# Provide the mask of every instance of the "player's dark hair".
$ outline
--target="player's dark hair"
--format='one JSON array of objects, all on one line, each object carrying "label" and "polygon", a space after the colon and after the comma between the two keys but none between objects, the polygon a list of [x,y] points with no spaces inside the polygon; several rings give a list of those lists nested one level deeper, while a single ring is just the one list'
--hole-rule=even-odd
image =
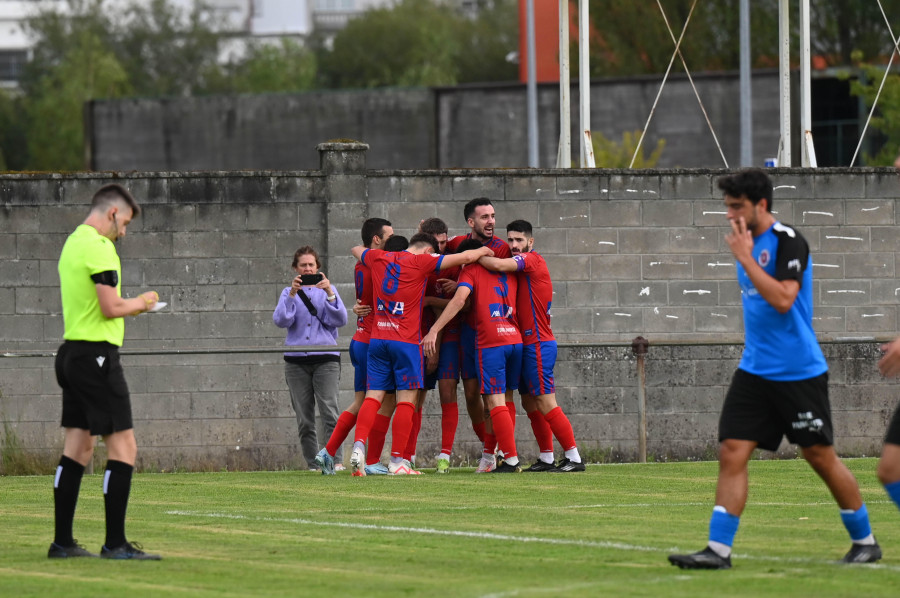
[{"label": "player's dark hair", "polygon": [[518,232],[523,234],[527,237],[533,237],[533,228],[531,224],[527,221],[521,219],[510,222],[506,227],[507,232]]},{"label": "player's dark hair", "polygon": [[409,241],[409,246],[412,247],[424,245],[428,245],[433,249],[433,253],[439,253],[439,247],[437,241],[433,235],[428,233],[417,233],[411,237]]},{"label": "player's dark hair", "polygon": [[761,168],[747,168],[730,175],[719,178],[717,182],[718,188],[727,195],[736,198],[745,197],[755,205],[762,199],[767,199],[767,210],[771,213],[773,202],[773,184],[770,178]]},{"label": "player's dark hair", "polygon": [[464,209],[464,219],[467,221],[474,213],[477,207],[484,206],[492,206],[491,200],[485,197],[480,197],[471,200],[465,204]]},{"label": "player's dark hair", "polygon": [[407,249],[409,245],[409,242],[405,236],[399,235],[393,235],[384,243],[383,247],[384,251],[389,251],[394,252],[403,251]]},{"label": "player's dark hair", "polygon": [[460,253],[464,251],[481,248],[483,245],[479,240],[469,238],[461,242],[457,248],[457,253]]},{"label": "player's dark hair", "polygon": [[103,210],[120,200],[125,202],[132,210],[132,218],[138,217],[140,213],[140,208],[136,201],[129,191],[119,184],[113,183],[102,186],[99,188],[92,198],[91,207],[92,211],[99,209]]},{"label": "player's dark hair", "polygon": [[313,247],[309,246],[303,246],[298,249],[295,253],[293,258],[292,267],[296,268],[299,262],[299,258],[304,255],[308,254],[313,256],[315,260],[317,269],[321,268],[321,264],[320,260],[319,255]]},{"label": "player's dark hair", "polygon": [[362,242],[365,247],[370,248],[373,236],[378,236],[379,238],[383,238],[385,226],[392,226],[390,221],[382,218],[370,218],[365,220],[361,229],[361,234]]},{"label": "player's dark hair", "polygon": [[422,221],[419,228],[419,232],[426,233],[436,236],[440,234],[448,234],[448,226],[441,218],[433,217]]}]

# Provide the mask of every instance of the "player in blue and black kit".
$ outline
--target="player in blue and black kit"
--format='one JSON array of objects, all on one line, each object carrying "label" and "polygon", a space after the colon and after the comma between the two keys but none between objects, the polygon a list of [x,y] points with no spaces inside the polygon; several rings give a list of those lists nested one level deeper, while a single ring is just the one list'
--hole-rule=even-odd
[{"label": "player in blue and black kit", "polygon": [[719,474],[707,548],[694,554],[668,556],[671,564],[690,569],[730,569],[731,547],[748,494],[748,462],[756,447],[776,451],[784,435],[801,448],[802,455],[824,481],[840,507],[842,519],[852,541],[852,547],[842,560],[848,563],[867,563],[879,560],[883,554],[872,533],[856,479],[838,457],[834,449],[828,390],[828,368],[812,327],[812,264],[807,243],[796,230],[777,221],[771,213],[773,185],[766,173],[759,169],[746,169],[718,180],[732,230],[725,238],[736,260],[744,314],[745,344],[742,358],[727,394],[719,421]]}]

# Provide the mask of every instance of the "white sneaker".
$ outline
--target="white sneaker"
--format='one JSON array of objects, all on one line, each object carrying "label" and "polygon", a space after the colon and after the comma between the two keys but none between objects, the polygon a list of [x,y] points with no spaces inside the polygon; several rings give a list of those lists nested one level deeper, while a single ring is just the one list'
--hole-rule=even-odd
[{"label": "white sneaker", "polygon": [[388,475],[422,475],[422,472],[414,469],[408,460],[405,459],[398,463],[391,462],[388,466]]},{"label": "white sneaker", "polygon": [[479,462],[478,468],[477,468],[475,473],[487,473],[493,471],[496,467],[496,461],[493,457],[488,457],[482,456]]},{"label": "white sneaker", "polygon": [[365,455],[363,449],[359,448],[354,448],[351,454],[350,461],[350,468],[352,476],[357,477],[363,477],[366,475],[365,468]]}]

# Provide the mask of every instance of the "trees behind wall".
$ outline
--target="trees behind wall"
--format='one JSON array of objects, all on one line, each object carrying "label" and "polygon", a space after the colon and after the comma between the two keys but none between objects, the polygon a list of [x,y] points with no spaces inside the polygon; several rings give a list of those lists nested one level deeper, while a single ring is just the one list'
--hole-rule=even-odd
[{"label": "trees behind wall", "polygon": [[[310,40],[282,40],[275,43],[252,42],[236,57],[223,62],[223,49],[234,41],[220,21],[200,3],[186,13],[167,0],[67,0],[66,11],[55,12],[55,2],[28,19],[27,26],[36,43],[18,94],[0,91],[0,170],[75,170],[83,168],[83,103],[88,100],[126,97],[188,96],[215,93],[297,92],[310,89],[450,85],[472,82],[509,81],[518,79],[518,65],[510,61],[519,48],[518,0],[478,0],[475,11],[464,12],[447,0],[403,0],[370,10],[353,19],[328,45],[314,34]],[[674,47],[656,0],[591,0],[591,74],[595,77],[660,73],[666,70]],[[888,55],[893,45],[877,1],[821,0],[813,3],[813,52],[828,65],[849,65],[855,49],[871,62]],[[682,43],[682,52],[691,71],[737,69],[739,58],[738,0],[698,0]],[[753,66],[777,66],[778,0],[753,0],[751,5]],[[659,0],[677,39],[695,0]],[[878,100],[885,117],[872,123],[891,138],[892,106],[900,104],[894,93]],[[900,0],[880,0],[889,18],[900,14]],[[797,28],[797,0],[791,0],[791,23]],[[577,78],[577,53],[572,54],[573,75]],[[900,33],[900,22],[891,25]]]}]

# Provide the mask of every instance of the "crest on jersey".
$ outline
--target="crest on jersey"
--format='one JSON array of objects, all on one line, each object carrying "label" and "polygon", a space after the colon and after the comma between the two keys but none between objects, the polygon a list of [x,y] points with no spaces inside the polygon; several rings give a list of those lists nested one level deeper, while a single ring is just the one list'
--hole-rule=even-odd
[{"label": "crest on jersey", "polygon": [[768,249],[763,249],[758,258],[758,262],[760,266],[764,267],[770,262],[771,255]]}]

